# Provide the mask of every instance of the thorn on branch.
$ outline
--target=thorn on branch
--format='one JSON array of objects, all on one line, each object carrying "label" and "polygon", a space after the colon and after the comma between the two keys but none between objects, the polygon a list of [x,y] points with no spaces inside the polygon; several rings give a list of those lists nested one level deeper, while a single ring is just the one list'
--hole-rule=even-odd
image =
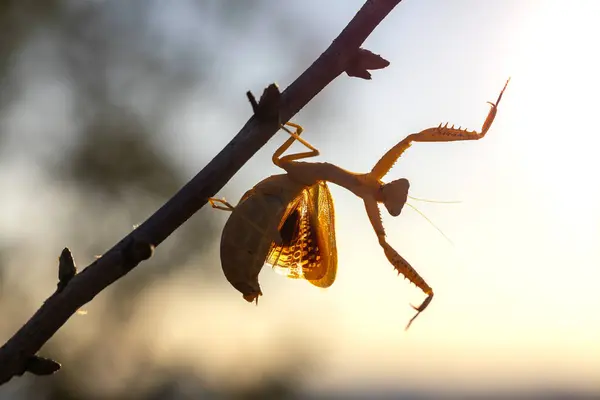
[{"label": "thorn on branch", "polygon": [[280,104],[281,94],[278,87],[274,82],[265,88],[258,103],[250,90],[246,93],[249,101],[250,101],[254,114],[259,120],[263,122],[276,121],[278,127],[281,123],[280,118]]},{"label": "thorn on branch", "polygon": [[56,372],[61,368],[61,364],[53,360],[45,358],[35,355],[33,355],[26,360],[24,369],[20,373],[14,374],[20,376],[27,372],[36,375],[41,376],[54,374]]},{"label": "thorn on branch", "polygon": [[350,77],[357,77],[368,80],[371,80],[371,73],[367,70],[382,69],[390,65],[390,62],[379,55],[373,53],[367,49],[359,48],[355,56],[350,59],[346,68],[345,71]]},{"label": "thorn on branch", "polygon": [[57,292],[61,292],[76,274],[77,272],[76,266],[74,260],[70,251],[66,246],[61,253],[59,257],[58,276],[59,281],[57,285]]},{"label": "thorn on branch", "polygon": [[121,253],[123,261],[123,266],[127,273],[141,262],[146,260],[150,258],[153,254],[155,246],[152,244],[138,238],[131,237],[123,249]]}]

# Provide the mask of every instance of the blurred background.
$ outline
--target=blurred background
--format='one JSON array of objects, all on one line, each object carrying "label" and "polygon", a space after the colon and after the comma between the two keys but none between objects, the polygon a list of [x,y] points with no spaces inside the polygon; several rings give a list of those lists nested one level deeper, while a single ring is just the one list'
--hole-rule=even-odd
[{"label": "blurred background", "polygon": [[[437,398],[475,396],[561,398],[600,398],[600,206],[597,99],[600,88],[598,48],[600,4],[596,1],[508,0],[489,2],[473,0],[406,0],[400,3],[367,40],[364,46],[392,62],[368,81],[340,76],[293,119],[306,128],[306,139],[322,151],[320,159],[357,172],[368,171],[384,152],[408,134],[446,122],[478,130],[508,76],[512,76],[492,129],[482,142],[415,143],[385,179],[409,178],[413,196],[444,201],[459,200],[460,204],[434,204],[410,201],[452,239],[450,244],[423,217],[408,208],[397,218],[382,215],[390,243],[421,273],[437,294],[429,308],[406,333],[403,328],[424,294],[395,274],[382,252],[359,199],[339,187],[330,186],[336,203],[339,268],[337,282],[326,291],[283,277],[265,267],[260,278],[264,294],[258,307],[248,304],[223,278],[219,256],[220,232],[228,215],[205,207],[157,249],[155,256],[85,305],[87,315],[74,315],[39,353],[60,361],[64,368],[52,377],[23,376],[0,387],[0,399],[86,399]],[[258,96],[271,81],[285,89],[327,47],[363,4],[363,0],[233,1],[0,0],[0,340],[6,341],[56,288],[58,254],[68,245],[82,269],[155,211],[227,144],[252,113],[244,93],[250,89]],[[235,204],[246,190],[265,177],[280,172],[269,159],[285,137],[279,132],[218,194]]]}]

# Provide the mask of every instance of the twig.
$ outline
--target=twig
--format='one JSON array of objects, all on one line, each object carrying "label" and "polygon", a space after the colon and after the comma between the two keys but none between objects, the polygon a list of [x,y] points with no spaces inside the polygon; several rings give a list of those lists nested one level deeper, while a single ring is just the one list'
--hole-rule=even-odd
[{"label": "twig", "polygon": [[[164,205],[142,224],[81,272],[71,277],[75,271],[71,268],[64,269],[64,261],[58,290],[48,298],[37,312],[0,349],[0,384],[7,382],[14,376],[24,372],[39,373],[39,368],[29,368],[38,364],[41,358],[35,355],[40,349],[74,313],[108,286],[129,272],[142,261],[150,257],[154,249],[196,212],[207,203],[208,198],[214,196],[251,157],[278,131],[280,122],[288,121],[313,98],[339,75],[346,71],[348,75],[370,80],[368,69],[378,69],[387,66],[389,62],[360,47],[375,28],[401,0],[367,0],[361,9],[321,56],[281,94],[275,85],[268,86],[259,103],[248,94],[255,113],[230,143],[202,170]],[[58,369],[61,365],[49,359],[50,368],[41,368],[41,373],[46,374]]]}]

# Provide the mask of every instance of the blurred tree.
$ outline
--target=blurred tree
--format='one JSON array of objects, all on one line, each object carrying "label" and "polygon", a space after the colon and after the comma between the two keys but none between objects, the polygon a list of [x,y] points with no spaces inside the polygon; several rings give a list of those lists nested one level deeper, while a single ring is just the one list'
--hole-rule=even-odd
[{"label": "blurred tree", "polygon": [[[38,150],[52,157],[36,157],[35,164],[43,172],[48,185],[59,185],[64,189],[59,200],[74,205],[67,216],[53,216],[50,209],[46,217],[55,223],[55,237],[48,237],[39,245],[56,254],[66,244],[73,249],[80,268],[85,265],[86,254],[101,254],[124,234],[123,229],[140,223],[177,191],[187,179],[179,164],[164,150],[163,130],[164,120],[191,89],[199,87],[210,77],[209,59],[220,50],[218,46],[178,50],[156,25],[156,15],[160,14],[158,1],[136,1],[0,0],[0,96],[0,118],[7,119],[14,110],[12,106],[30,89],[34,97],[43,94],[47,86],[35,87],[40,81],[56,85],[69,94],[73,104],[66,123],[68,129],[55,135],[43,132],[33,136],[21,134],[19,123],[0,130],[0,146],[7,143],[3,139],[7,134],[12,142],[11,153],[20,153],[30,160]],[[220,232],[209,213],[199,213],[163,244],[155,257],[134,272],[135,277],[121,280],[107,290],[105,295],[89,306],[94,309],[86,318],[87,329],[93,333],[75,348],[68,346],[78,331],[65,326],[43,350],[58,359],[67,367],[51,378],[21,377],[0,388],[0,397],[36,399],[172,399],[216,396],[218,389],[203,389],[197,374],[186,374],[176,367],[159,367],[144,347],[152,344],[130,326],[135,320],[135,311],[148,288],[191,264],[198,267],[207,245],[214,244]],[[266,0],[254,0],[250,2],[225,1],[186,1],[198,24],[210,21],[223,32],[230,31],[238,34],[261,18],[269,5]],[[0,313],[25,319],[29,310],[18,306],[18,299],[28,298],[33,304],[39,296],[31,296],[30,280],[25,286],[22,272],[11,278],[2,273],[10,263],[33,264],[37,261],[28,249],[30,245],[0,238],[1,246],[11,245],[11,252],[21,253],[20,258],[3,251],[0,269]],[[118,354],[128,348],[127,374],[122,367],[114,369],[115,378],[128,383],[96,393],[89,383],[98,369],[102,359],[120,360]],[[294,391],[293,385],[286,383],[273,370],[273,378],[247,392],[230,394],[236,398],[281,398]],[[37,115],[43,128],[56,116]],[[191,387],[189,396],[180,391],[183,383]],[[14,326],[9,324],[0,330],[8,335]],[[299,33],[289,28],[286,32],[290,38]],[[212,273],[221,271],[211,264]],[[55,271],[44,275],[54,277]],[[34,269],[26,273],[40,273]]]},{"label": "blurred tree", "polygon": [[20,49],[35,32],[37,26],[43,25],[56,18],[62,7],[63,0],[51,0],[40,2],[25,0],[0,0],[0,26],[2,26],[2,33],[0,37],[0,107],[3,107],[12,96],[14,92],[16,82],[10,78],[10,70],[13,64],[14,56],[18,54]]}]

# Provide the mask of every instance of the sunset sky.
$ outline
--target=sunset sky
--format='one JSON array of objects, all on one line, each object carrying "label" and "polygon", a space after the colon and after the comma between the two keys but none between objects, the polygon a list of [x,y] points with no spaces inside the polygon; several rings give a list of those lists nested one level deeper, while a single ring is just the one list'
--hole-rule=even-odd
[{"label": "sunset sky", "polygon": [[[419,303],[424,295],[393,272],[379,247],[360,200],[340,188],[331,186],[336,205],[339,270],[336,284],[324,291],[302,282],[287,280],[265,269],[260,277],[264,293],[259,306],[251,309],[232,293],[220,293],[225,313],[213,316],[214,301],[192,313],[212,329],[198,334],[209,342],[240,325],[246,333],[234,340],[248,344],[248,351],[258,357],[270,348],[261,338],[273,315],[287,315],[292,326],[308,333],[322,367],[317,374],[307,373],[308,382],[316,388],[336,389],[349,387],[491,389],[542,387],[597,389],[600,378],[600,297],[596,288],[600,278],[600,186],[595,182],[600,160],[595,155],[599,132],[594,116],[600,84],[597,50],[599,3],[592,1],[460,1],[408,0],[401,3],[368,39],[364,46],[392,61],[387,69],[375,71],[371,82],[341,77],[324,91],[333,91],[332,115],[321,120],[305,118],[302,111],[292,120],[305,126],[305,138],[322,151],[319,161],[328,161],[357,172],[367,171],[385,151],[407,135],[446,121],[478,130],[507,78],[512,77],[491,130],[483,141],[412,145],[386,179],[409,178],[412,196],[443,200],[460,200],[461,204],[428,204],[411,201],[451,238],[452,246],[421,217],[408,208],[397,218],[383,215],[390,243],[416,268],[435,290],[435,300],[406,334],[402,329],[412,313],[408,303]],[[314,56],[324,49],[361,5],[362,1],[330,2],[326,13],[315,1],[288,5],[296,23],[321,32]],[[281,132],[219,193],[235,203],[247,188],[278,169],[270,163],[270,154],[286,138]],[[187,121],[195,129],[217,132],[211,151],[216,152],[243,123],[244,118],[226,121],[227,110],[215,111],[213,122]],[[278,75],[252,58],[247,73],[263,83],[275,80],[283,87],[308,65],[297,65]],[[222,362],[230,344],[223,336],[211,351]],[[318,96],[306,109],[307,114],[322,106]],[[250,49],[235,57],[252,57]],[[277,71],[284,70],[276,62],[271,66]]]}]

